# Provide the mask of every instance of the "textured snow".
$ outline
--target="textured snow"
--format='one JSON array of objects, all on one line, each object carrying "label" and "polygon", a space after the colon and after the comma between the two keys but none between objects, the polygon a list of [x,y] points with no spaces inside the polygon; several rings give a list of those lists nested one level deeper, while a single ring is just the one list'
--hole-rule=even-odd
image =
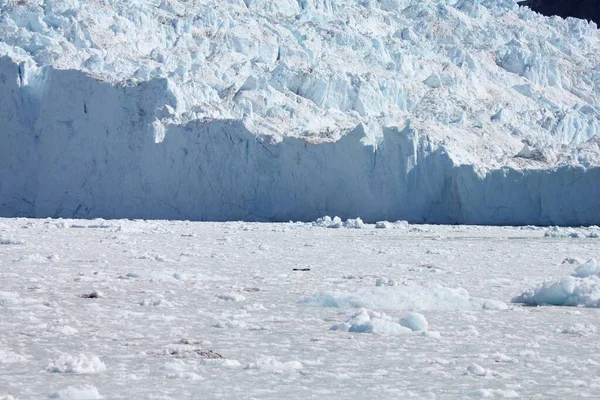
[{"label": "textured snow", "polygon": [[366,222],[403,219],[413,222],[570,225],[600,224],[600,173],[599,169],[600,35],[594,24],[575,19],[546,18],[510,1],[428,1],[406,0],[366,1],[337,0],[169,1],[1,0],[0,5],[0,121],[2,125],[0,159],[0,216],[25,216],[310,221],[328,213],[345,219],[359,216]]}]

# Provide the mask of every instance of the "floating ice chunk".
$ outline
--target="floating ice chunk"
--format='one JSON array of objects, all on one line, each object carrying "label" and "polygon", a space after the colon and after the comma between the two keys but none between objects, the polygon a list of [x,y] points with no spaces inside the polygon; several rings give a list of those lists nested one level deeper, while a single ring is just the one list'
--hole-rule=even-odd
[{"label": "floating ice chunk", "polygon": [[531,158],[532,156],[532,149],[526,144],[524,144],[523,147],[516,156],[516,157],[527,158]]},{"label": "floating ice chunk", "polygon": [[13,352],[13,351],[0,348],[0,364],[6,364],[19,363],[27,361],[27,358],[23,356]]},{"label": "floating ice chunk", "polygon": [[564,238],[568,237],[573,238],[596,238],[600,237],[600,233],[597,229],[597,227],[581,228],[563,228],[556,226],[550,228],[545,232],[544,236],[554,238]]},{"label": "floating ice chunk", "polygon": [[334,229],[341,228],[343,224],[342,225],[342,220],[338,217],[336,215],[332,221],[332,223],[326,227],[328,228],[332,228]]},{"label": "floating ice chunk", "polygon": [[337,216],[332,219],[331,217],[327,216],[326,216],[316,220],[313,224],[315,226],[329,228],[338,228],[342,227],[343,224],[341,219]]},{"label": "floating ice chunk", "polygon": [[411,312],[402,317],[400,321],[401,325],[414,331],[419,331],[426,332],[428,329],[428,323],[426,319],[421,313]]},{"label": "floating ice chunk", "polygon": [[0,291],[0,307],[7,307],[16,306],[21,302],[20,295],[17,293]]},{"label": "floating ice chunk", "polygon": [[520,398],[519,393],[514,390],[510,389],[479,389],[472,393],[475,396],[482,398]]},{"label": "floating ice chunk", "polygon": [[250,363],[244,368],[249,369],[253,369],[262,370],[267,372],[279,374],[293,372],[303,368],[303,364],[297,361],[281,362],[272,357],[261,357],[253,363]]},{"label": "floating ice chunk", "polygon": [[74,356],[67,354],[63,354],[57,359],[53,361],[48,365],[47,369],[49,372],[60,373],[87,374],[93,374],[105,371],[107,366],[95,355],[88,356],[84,354],[81,354]]},{"label": "floating ice chunk", "polygon": [[74,335],[78,333],[78,330],[70,326],[66,325],[62,326],[55,326],[49,329],[48,331],[52,333],[56,333],[61,335],[70,336]]},{"label": "floating ice chunk", "polygon": [[586,262],[580,265],[575,269],[573,276],[582,278],[585,277],[596,276],[600,276],[600,263],[595,259],[591,259]]},{"label": "floating ice chunk", "polygon": [[409,223],[407,221],[403,220],[397,220],[399,221],[395,221],[393,224],[395,228],[407,228],[409,227]]},{"label": "floating ice chunk", "polygon": [[596,334],[597,330],[596,326],[590,324],[582,323],[578,323],[573,325],[562,328],[560,331],[562,333],[584,336],[591,334]]},{"label": "floating ice chunk", "polygon": [[23,245],[25,244],[22,240],[14,238],[0,236],[0,245]]},{"label": "floating ice chunk", "polygon": [[222,329],[226,329],[241,330],[245,329],[252,330],[262,330],[259,326],[252,324],[246,323],[246,322],[234,319],[235,320],[231,320],[219,321],[211,326],[211,327]]},{"label": "floating ice chunk", "polygon": [[378,229],[389,229],[393,227],[393,224],[387,221],[378,221],[377,223],[376,221],[375,228]]},{"label": "floating ice chunk", "polygon": [[387,277],[380,277],[376,279],[375,285],[379,287],[380,286],[396,286],[400,285],[394,280]]},{"label": "floating ice chunk", "polygon": [[167,378],[172,379],[179,379],[195,381],[196,380],[204,380],[201,376],[194,372],[188,372],[173,372],[166,375]]},{"label": "floating ice chunk", "polygon": [[581,264],[584,262],[580,259],[575,257],[566,257],[562,262],[562,264]]},{"label": "floating ice chunk", "polygon": [[204,366],[220,367],[233,368],[237,368],[241,366],[240,362],[236,360],[232,359],[227,359],[223,358],[221,359],[204,359],[200,360],[200,364]]},{"label": "floating ice chunk", "polygon": [[95,400],[103,398],[96,387],[92,385],[83,385],[81,386],[69,386],[56,392],[49,395],[50,398],[56,399],[79,400]]},{"label": "floating ice chunk", "polygon": [[547,281],[533,289],[530,289],[512,299],[512,303],[522,303],[530,305],[579,306],[596,308],[600,307],[600,278],[593,276],[582,278],[578,278],[570,276],[566,276]]},{"label": "floating ice chunk", "polygon": [[345,228],[356,229],[361,229],[365,227],[365,225],[360,217],[355,219],[349,219],[345,221],[343,225]]},{"label": "floating ice chunk", "polygon": [[480,376],[486,376],[486,369],[477,364],[475,363],[471,363],[467,368],[467,374],[475,375]]},{"label": "floating ice chunk", "polygon": [[241,294],[233,292],[228,292],[230,293],[224,293],[215,295],[216,298],[227,301],[236,302],[241,302],[246,300],[246,298]]},{"label": "floating ice chunk", "polygon": [[333,325],[329,330],[338,331],[342,331],[358,333],[370,333],[391,335],[395,335],[412,333],[413,330],[400,324],[387,315],[383,313],[372,311],[365,309],[361,309],[345,322],[341,324]]},{"label": "floating ice chunk", "polygon": [[473,297],[464,289],[460,288],[456,289],[443,287],[399,286],[380,286],[382,287],[362,288],[351,293],[343,292],[323,291],[301,299],[298,304],[309,306],[349,308],[433,310],[473,310],[480,309],[503,310],[507,308],[506,304],[500,301]]},{"label": "floating ice chunk", "polygon": [[175,361],[165,363],[160,366],[159,370],[167,372],[190,372],[197,371],[197,367],[182,360],[173,360]]},{"label": "floating ice chunk", "polygon": [[22,255],[14,261],[16,261],[16,262],[37,263],[44,263],[49,261],[49,257],[43,256],[39,254],[28,254],[26,255]]}]

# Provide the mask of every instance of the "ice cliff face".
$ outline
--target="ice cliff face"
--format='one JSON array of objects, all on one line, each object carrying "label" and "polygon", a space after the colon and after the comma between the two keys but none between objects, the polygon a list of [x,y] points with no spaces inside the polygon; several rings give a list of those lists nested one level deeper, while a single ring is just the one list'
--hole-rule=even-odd
[{"label": "ice cliff face", "polygon": [[157,1],[0,0],[0,216],[49,216],[264,220],[313,219],[326,213],[369,220],[398,218],[422,222],[512,224],[600,224],[600,113],[600,35],[595,25],[573,19],[545,18],[510,1],[355,1],[333,0]]}]

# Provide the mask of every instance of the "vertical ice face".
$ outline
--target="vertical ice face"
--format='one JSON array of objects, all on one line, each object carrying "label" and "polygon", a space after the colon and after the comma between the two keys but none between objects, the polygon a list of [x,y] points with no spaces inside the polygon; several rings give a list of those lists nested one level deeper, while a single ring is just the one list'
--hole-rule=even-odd
[{"label": "vertical ice face", "polygon": [[0,155],[0,215],[272,220],[313,219],[328,213],[370,221],[402,219],[421,222],[580,224],[600,223],[599,144],[600,56],[597,52],[600,36],[594,25],[572,19],[545,18],[511,2],[440,2],[402,0],[357,2],[346,0],[187,2],[87,2],[41,1],[0,3],[0,121],[2,125]]}]

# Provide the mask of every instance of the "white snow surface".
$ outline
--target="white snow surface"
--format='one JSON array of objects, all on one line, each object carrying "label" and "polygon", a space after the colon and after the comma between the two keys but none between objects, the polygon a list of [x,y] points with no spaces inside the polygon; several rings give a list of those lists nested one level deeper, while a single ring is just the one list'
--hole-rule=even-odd
[{"label": "white snow surface", "polygon": [[[326,398],[371,399],[392,398],[455,399],[490,397],[551,398],[595,398],[600,384],[600,353],[593,350],[598,338],[598,308],[526,307],[509,301],[516,295],[550,277],[571,275],[578,266],[562,261],[600,259],[599,238],[544,237],[546,228],[425,225],[406,229],[376,229],[373,223],[361,229],[328,229],[307,224],[216,223],[112,220],[0,219],[0,235],[25,243],[0,245],[0,305],[1,332],[0,337],[0,399],[80,398],[137,399],[239,398],[286,399]],[[355,308],[307,307],[297,302],[318,292],[343,293],[347,299],[363,291],[379,296],[358,298],[374,300],[360,324],[364,333],[329,330],[361,311]],[[456,306],[482,303],[474,298],[508,305],[503,310]],[[398,293],[410,293],[412,311],[389,307],[405,297]],[[95,290],[104,293],[103,297],[86,297]],[[161,301],[157,307],[143,300]],[[57,262],[44,258],[55,254]]]},{"label": "white snow surface", "polygon": [[600,223],[600,111],[600,34],[595,24],[576,19],[546,18],[511,1],[422,0],[197,0],[0,0],[0,140],[0,216],[151,218],[209,220],[310,221],[327,214],[367,221],[406,219],[412,222],[587,225]]}]

